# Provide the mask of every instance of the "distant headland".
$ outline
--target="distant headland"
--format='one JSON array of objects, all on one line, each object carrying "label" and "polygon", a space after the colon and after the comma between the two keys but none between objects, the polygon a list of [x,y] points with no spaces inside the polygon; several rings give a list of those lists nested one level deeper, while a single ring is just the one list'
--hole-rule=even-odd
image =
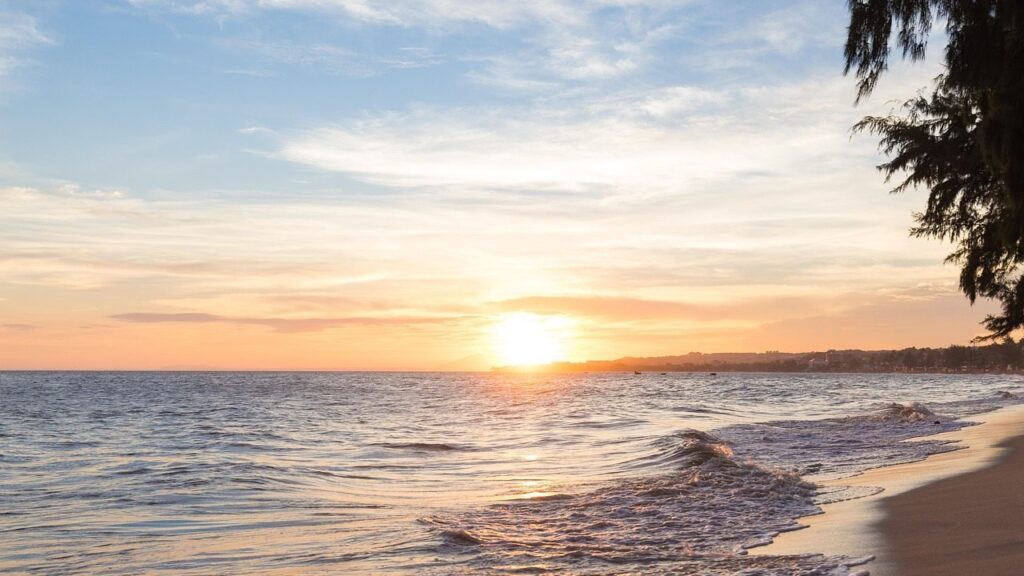
[{"label": "distant headland", "polygon": [[523,371],[561,373],[608,372],[798,372],[925,373],[1014,373],[1024,371],[1024,338],[1020,343],[1008,338],[1000,342],[973,346],[954,345],[944,348],[907,348],[896,350],[865,350],[853,349],[790,353],[775,351],[756,353],[708,353],[692,352],[682,355],[650,357],[625,357],[613,360],[590,360],[582,362],[557,362],[541,366],[521,367],[494,367],[496,372],[519,372]]}]

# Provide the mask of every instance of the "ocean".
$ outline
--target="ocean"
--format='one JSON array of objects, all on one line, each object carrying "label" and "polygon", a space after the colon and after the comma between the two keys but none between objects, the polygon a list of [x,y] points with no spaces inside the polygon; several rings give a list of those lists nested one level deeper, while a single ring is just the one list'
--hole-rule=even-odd
[{"label": "ocean", "polygon": [[0,372],[0,572],[56,574],[495,574],[857,574],[866,559],[822,556],[748,556],[744,551],[796,526],[796,518],[818,512],[821,503],[864,495],[851,489],[819,489],[815,483],[958,448],[926,436],[964,426],[956,419],[1021,401],[1022,378],[1011,375],[769,374],[686,374],[292,373]]}]

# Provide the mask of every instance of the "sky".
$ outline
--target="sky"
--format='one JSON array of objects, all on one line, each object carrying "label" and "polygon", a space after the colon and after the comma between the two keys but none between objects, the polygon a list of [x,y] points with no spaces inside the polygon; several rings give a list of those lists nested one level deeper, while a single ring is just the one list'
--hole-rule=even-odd
[{"label": "sky", "polygon": [[940,73],[937,48],[920,64],[894,62],[872,97],[855,106],[854,79],[842,76],[846,0],[522,0],[0,0],[0,369],[485,369],[500,362],[495,326],[530,313],[557,332],[561,359],[574,360],[724,351],[795,351],[964,344],[979,333],[990,303],[969,304],[957,291],[957,268],[942,261],[950,246],[906,234],[928,192],[888,195],[874,138],[849,132],[860,116],[886,113]]}]

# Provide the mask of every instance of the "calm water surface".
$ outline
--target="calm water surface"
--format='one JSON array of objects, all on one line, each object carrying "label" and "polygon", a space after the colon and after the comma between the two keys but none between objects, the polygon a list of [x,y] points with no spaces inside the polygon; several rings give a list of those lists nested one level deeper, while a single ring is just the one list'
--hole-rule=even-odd
[{"label": "calm water surface", "polygon": [[0,373],[0,571],[51,574],[173,572],[177,574],[534,573],[853,574],[860,559],[821,557],[747,557],[743,550],[793,526],[796,517],[816,512],[821,502],[862,495],[846,491],[820,492],[812,482],[956,448],[936,441],[900,442],[962,426],[953,419],[1019,401],[1020,378],[992,375],[675,374],[594,374],[569,376],[394,373]]}]

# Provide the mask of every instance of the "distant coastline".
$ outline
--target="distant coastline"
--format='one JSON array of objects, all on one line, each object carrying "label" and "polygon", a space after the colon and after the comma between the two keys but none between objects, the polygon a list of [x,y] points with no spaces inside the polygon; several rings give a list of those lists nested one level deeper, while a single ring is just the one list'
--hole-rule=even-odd
[{"label": "distant coastline", "polygon": [[845,373],[924,373],[947,374],[982,373],[1024,373],[1024,346],[1010,339],[1001,342],[976,346],[951,346],[944,348],[910,348],[887,350],[834,350],[792,353],[773,351],[757,353],[708,353],[692,352],[684,355],[652,357],[625,357],[613,360],[590,360],[582,362],[561,362],[529,367],[494,367],[495,372],[534,372],[557,373],[614,372],[828,372]]}]

